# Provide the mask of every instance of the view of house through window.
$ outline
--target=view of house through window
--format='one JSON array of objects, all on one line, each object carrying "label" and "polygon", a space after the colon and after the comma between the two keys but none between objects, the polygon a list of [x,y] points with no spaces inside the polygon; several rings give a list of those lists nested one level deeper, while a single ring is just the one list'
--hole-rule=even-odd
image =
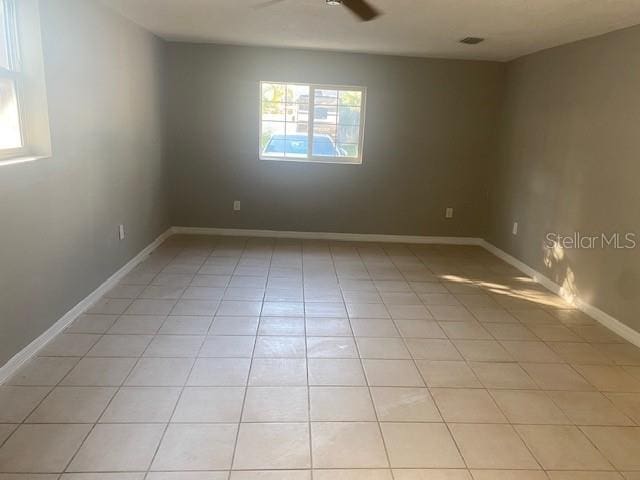
[{"label": "view of house through window", "polygon": [[15,17],[15,5],[13,0],[0,0],[0,157],[5,157],[19,151],[23,146],[23,136],[21,130],[21,124],[19,102],[19,55]]},{"label": "view of house through window", "polygon": [[365,100],[365,89],[361,87],[347,87],[328,85],[294,84],[261,82],[261,100],[260,159],[357,164],[362,163],[362,152]]}]

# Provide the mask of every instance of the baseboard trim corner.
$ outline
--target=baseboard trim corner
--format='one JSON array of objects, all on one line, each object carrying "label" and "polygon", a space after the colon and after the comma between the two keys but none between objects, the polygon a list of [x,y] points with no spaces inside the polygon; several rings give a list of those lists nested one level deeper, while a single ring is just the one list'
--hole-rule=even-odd
[{"label": "baseboard trim corner", "polygon": [[246,229],[217,228],[201,227],[189,227],[175,226],[171,229],[174,234],[208,235],[281,238],[298,239],[344,241],[377,242],[416,244],[438,244],[461,245],[481,245],[482,239],[473,237],[429,236],[398,235],[380,234],[363,234],[328,232],[311,232],[289,231]]},{"label": "baseboard trim corner", "polygon": [[81,314],[114,286],[127,274],[132,270],[154,250],[173,234],[171,227],[161,234],[152,242],[87,296],[66,313],[44,332],[15,355],[6,363],[0,367],[0,386],[9,378],[25,363],[33,357],[57,335],[61,332]]},{"label": "baseboard trim corner", "polygon": [[[579,298],[575,298],[573,301],[574,306],[584,313],[629,342],[640,348],[640,332],[633,329],[614,317]],[[538,283],[557,295],[561,295],[562,287],[549,278],[518,259],[483,239],[480,244],[485,249],[534,279]]]}]

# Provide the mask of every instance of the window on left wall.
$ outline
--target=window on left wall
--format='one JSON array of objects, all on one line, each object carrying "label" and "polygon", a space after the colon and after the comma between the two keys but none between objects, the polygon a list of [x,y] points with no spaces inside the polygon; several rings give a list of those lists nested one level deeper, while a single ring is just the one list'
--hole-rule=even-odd
[{"label": "window on left wall", "polygon": [[20,53],[16,17],[16,6],[14,0],[0,0],[0,159],[24,155],[25,143],[21,105],[21,89],[22,85]]}]

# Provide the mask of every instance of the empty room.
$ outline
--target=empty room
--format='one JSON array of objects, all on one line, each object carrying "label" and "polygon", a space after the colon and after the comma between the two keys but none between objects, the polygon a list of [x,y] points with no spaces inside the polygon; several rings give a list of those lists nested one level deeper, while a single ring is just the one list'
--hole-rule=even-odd
[{"label": "empty room", "polygon": [[640,480],[640,1],[625,0],[0,0],[0,480]]}]

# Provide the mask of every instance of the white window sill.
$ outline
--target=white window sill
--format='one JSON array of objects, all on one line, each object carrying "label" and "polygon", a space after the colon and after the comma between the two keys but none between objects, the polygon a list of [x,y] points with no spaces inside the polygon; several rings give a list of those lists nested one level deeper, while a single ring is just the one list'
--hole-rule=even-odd
[{"label": "white window sill", "polygon": [[51,158],[48,156],[30,156],[21,156],[5,158],[0,158],[0,167],[4,166],[24,163],[31,162],[48,158]]},{"label": "white window sill", "polygon": [[292,163],[321,164],[358,165],[362,165],[362,159],[358,159],[350,157],[312,157],[308,158],[282,157],[277,157],[259,156],[259,161],[283,162]]}]

